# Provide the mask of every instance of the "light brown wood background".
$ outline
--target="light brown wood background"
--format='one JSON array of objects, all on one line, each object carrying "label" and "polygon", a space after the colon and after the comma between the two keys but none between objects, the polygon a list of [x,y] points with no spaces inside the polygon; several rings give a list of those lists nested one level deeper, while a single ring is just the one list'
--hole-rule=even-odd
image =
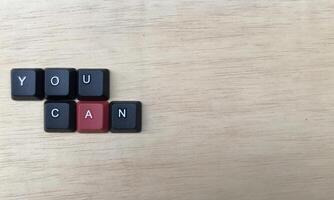
[{"label": "light brown wood background", "polygon": [[[0,199],[82,199],[169,200],[277,200],[334,199],[334,1],[330,0],[232,0],[131,0],[127,1],[85,0],[0,0]],[[111,100],[139,100],[143,102],[143,132],[139,134],[48,134],[43,131],[43,102],[19,102],[10,100],[10,69],[15,67],[86,67],[109,68],[112,74],[111,89]]]}]

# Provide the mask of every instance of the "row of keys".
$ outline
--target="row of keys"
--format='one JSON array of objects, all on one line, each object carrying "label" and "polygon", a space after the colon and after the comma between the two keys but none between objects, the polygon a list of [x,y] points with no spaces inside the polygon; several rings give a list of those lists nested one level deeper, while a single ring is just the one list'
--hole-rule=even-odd
[{"label": "row of keys", "polygon": [[46,132],[72,132],[77,131],[81,133],[101,133],[111,131],[111,132],[120,133],[127,132],[129,133],[141,131],[141,103],[137,101],[114,101],[109,104],[107,101],[80,101],[77,103],[74,101],[54,101],[50,100],[45,102],[44,107],[44,128]]},{"label": "row of keys", "polygon": [[45,70],[38,68],[18,68],[12,69],[11,74],[12,98],[15,100],[40,100],[45,98],[53,100],[61,100],[78,98],[80,100],[91,100],[100,101],[109,99],[109,86],[110,82],[109,74],[109,70],[105,69],[79,69],[77,70],[73,68],[46,68]]},{"label": "row of keys", "polygon": [[[12,99],[17,100],[37,100],[48,99],[44,105],[44,128],[46,132],[72,132],[77,131],[83,133],[96,133],[112,131],[113,132],[141,132],[141,103],[138,101],[114,101],[109,104],[107,101],[110,96],[110,78],[109,69],[87,69],[61,68],[48,68],[44,69],[36,68],[16,68],[11,70],[11,89]],[[79,102],[71,101],[76,98],[80,100]]]}]

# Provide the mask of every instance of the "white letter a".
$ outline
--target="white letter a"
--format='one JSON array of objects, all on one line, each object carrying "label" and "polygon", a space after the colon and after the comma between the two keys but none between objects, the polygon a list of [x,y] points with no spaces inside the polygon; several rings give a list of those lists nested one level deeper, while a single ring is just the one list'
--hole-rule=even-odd
[{"label": "white letter a", "polygon": [[90,110],[87,110],[86,114],[85,115],[85,119],[89,118],[92,119],[93,119],[93,117]]}]

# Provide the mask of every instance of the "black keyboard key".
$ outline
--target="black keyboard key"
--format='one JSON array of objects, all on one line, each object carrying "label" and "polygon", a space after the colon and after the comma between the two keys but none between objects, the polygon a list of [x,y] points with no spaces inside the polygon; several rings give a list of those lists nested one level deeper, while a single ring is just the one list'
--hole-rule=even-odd
[{"label": "black keyboard key", "polygon": [[34,68],[18,68],[16,69],[12,69],[11,72],[11,93],[12,99],[17,100],[40,100],[44,98],[44,72],[42,69]]},{"label": "black keyboard key", "polygon": [[79,69],[78,72],[78,99],[81,100],[108,100],[109,98],[109,84],[110,86],[109,79],[109,70],[105,69]]},{"label": "black keyboard key", "polygon": [[76,96],[76,70],[72,68],[49,68],[45,69],[45,95],[47,99],[74,99]]},{"label": "black keyboard key", "polygon": [[125,133],[140,132],[141,130],[141,103],[138,101],[113,101],[110,105],[110,116],[111,132],[120,133]]},{"label": "black keyboard key", "polygon": [[44,128],[46,132],[74,132],[76,129],[76,103],[73,101],[46,101],[44,105]]}]

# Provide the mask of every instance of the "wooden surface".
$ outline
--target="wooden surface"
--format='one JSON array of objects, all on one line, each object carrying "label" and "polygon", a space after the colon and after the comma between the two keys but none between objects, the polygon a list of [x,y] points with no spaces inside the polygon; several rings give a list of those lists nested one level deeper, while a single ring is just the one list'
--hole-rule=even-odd
[{"label": "wooden surface", "polygon": [[[334,0],[274,0],[270,1],[262,0],[179,0],[157,1],[149,0],[120,1],[58,0],[50,1],[0,0],[0,199],[56,199],[195,200],[278,200],[333,199],[334,195],[334,19]],[[139,100],[143,102],[143,132],[139,134],[47,134],[43,132],[43,102],[17,102],[10,99],[9,70],[15,67],[86,67],[109,68],[112,74],[111,89],[111,100]]]}]

